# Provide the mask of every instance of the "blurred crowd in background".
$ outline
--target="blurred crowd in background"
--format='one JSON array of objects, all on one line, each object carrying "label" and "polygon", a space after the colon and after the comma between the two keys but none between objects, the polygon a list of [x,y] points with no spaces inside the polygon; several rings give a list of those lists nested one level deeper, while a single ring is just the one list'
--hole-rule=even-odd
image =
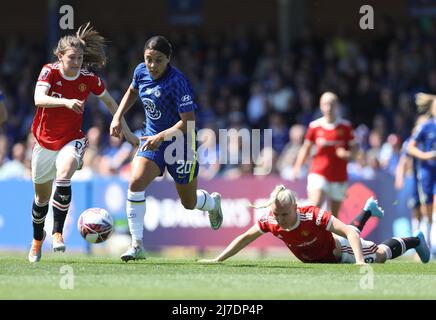
[{"label": "blurred crowd in background", "polygon": [[[260,26],[256,29],[234,28],[226,33],[205,37],[195,31],[178,31],[165,35],[175,47],[171,63],[185,73],[194,88],[199,109],[197,113],[197,127],[213,129],[218,134],[218,129],[272,129],[272,146],[262,150],[255,164],[217,164],[219,148],[207,154],[207,159],[201,159],[200,177],[207,179],[218,177],[233,179],[252,174],[255,169],[288,178],[309,122],[319,117],[319,97],[325,91],[333,91],[340,97],[340,114],[352,122],[359,148],[354,160],[349,163],[349,174],[351,178],[373,179],[379,169],[394,174],[402,143],[410,135],[417,113],[414,98],[417,91],[436,93],[436,33],[432,24],[412,20],[409,25],[383,21],[377,27],[378,34],[375,41],[367,42],[349,38],[345,33],[338,32],[330,37],[316,38],[308,28],[304,31],[288,52],[280,52],[276,35],[268,28]],[[11,38],[0,58],[0,86],[6,98],[9,120],[0,129],[0,179],[15,177],[30,178],[30,160],[34,141],[29,129],[35,112],[33,97],[36,80],[43,64],[56,60],[54,56],[48,58],[47,49],[43,45],[24,42],[17,38]],[[86,153],[84,168],[76,173],[73,179],[88,179],[95,175],[129,177],[130,161],[134,151],[128,143],[109,136],[109,125],[112,117],[94,96],[86,102],[83,131],[88,135],[89,147]],[[119,102],[130,84],[134,68],[143,60],[143,46],[149,34],[137,36],[124,34],[111,38],[107,48],[108,66],[98,72],[115,100]],[[127,120],[133,130],[140,130],[145,116],[140,100],[127,114]],[[227,145],[230,153],[241,153],[241,145],[237,138]]]}]

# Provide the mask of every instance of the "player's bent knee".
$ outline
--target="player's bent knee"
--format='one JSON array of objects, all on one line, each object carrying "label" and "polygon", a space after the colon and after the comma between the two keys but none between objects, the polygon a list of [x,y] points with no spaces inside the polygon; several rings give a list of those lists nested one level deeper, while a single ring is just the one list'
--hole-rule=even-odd
[{"label": "player's bent knee", "polygon": [[57,180],[62,179],[70,179],[72,178],[72,174],[71,174],[67,171],[64,171],[57,173],[56,178]]}]

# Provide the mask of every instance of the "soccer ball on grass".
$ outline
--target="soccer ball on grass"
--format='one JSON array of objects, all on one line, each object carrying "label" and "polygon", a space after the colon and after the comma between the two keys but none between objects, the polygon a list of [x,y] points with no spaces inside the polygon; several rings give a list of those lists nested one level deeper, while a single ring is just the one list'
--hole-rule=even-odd
[{"label": "soccer ball on grass", "polygon": [[87,241],[91,243],[100,243],[105,241],[109,238],[113,231],[113,219],[111,215],[104,209],[100,208],[89,208],[82,212],[79,217],[78,224],[78,229],[82,237]]}]

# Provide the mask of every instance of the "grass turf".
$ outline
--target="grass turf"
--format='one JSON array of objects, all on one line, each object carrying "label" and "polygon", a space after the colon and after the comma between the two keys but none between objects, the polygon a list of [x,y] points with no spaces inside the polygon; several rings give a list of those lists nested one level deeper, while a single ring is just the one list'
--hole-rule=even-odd
[{"label": "grass turf", "polygon": [[[371,269],[363,269],[355,265],[307,264],[287,259],[241,259],[233,258],[219,265],[204,265],[196,263],[194,259],[173,259],[154,257],[141,261],[125,263],[116,258],[63,254],[45,254],[38,264],[28,264],[26,254],[0,254],[0,299],[157,299],[168,300],[191,299],[318,299],[436,299],[436,263],[423,264],[407,260],[391,261],[383,265],[371,265]],[[61,289],[61,284],[69,283],[65,280],[66,270],[74,273],[74,289]]]}]

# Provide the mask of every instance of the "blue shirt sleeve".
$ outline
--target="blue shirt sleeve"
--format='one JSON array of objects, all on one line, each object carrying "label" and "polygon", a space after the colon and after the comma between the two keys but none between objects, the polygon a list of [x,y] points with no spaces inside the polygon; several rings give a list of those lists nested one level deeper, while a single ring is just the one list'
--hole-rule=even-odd
[{"label": "blue shirt sleeve", "polygon": [[194,96],[193,91],[189,83],[186,78],[180,77],[176,83],[174,93],[174,97],[175,103],[177,107],[178,112],[181,113],[193,111],[198,108],[194,100]]},{"label": "blue shirt sleeve", "polygon": [[5,98],[5,96],[4,96],[2,91],[0,91],[0,101],[3,101]]}]

